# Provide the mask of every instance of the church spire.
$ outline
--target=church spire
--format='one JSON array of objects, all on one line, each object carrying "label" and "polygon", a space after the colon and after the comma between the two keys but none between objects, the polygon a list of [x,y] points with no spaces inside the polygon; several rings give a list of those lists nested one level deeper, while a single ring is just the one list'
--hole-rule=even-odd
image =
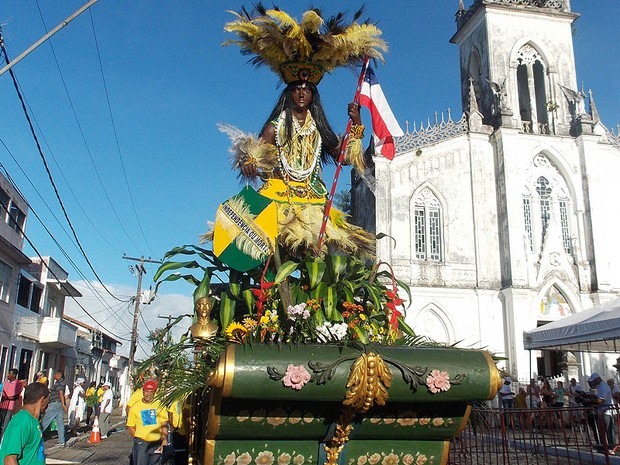
[{"label": "church spire", "polygon": [[456,19],[457,27],[458,30],[462,26],[465,20],[466,12],[463,0],[459,0],[459,4],[458,9],[455,15]]},{"label": "church spire", "polygon": [[600,117],[594,99],[593,94],[591,89],[590,88],[588,92],[589,96],[589,103],[590,109],[589,113],[593,123],[597,123],[600,122]]},{"label": "church spire", "polygon": [[474,79],[470,76],[469,80],[470,84],[469,93],[469,112],[470,114],[474,112],[479,112],[479,109],[476,97],[475,90]]}]

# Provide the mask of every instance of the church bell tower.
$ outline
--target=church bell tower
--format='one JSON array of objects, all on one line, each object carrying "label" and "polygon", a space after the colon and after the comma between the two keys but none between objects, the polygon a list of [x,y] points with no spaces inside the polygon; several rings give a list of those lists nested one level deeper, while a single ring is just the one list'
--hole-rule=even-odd
[{"label": "church bell tower", "polygon": [[456,14],[457,30],[451,41],[460,47],[460,64],[463,111],[471,111],[470,86],[474,90],[478,111],[482,114],[484,122],[495,127],[509,127],[533,134],[575,135],[581,132],[580,124],[588,120],[584,104],[585,95],[577,86],[572,36],[572,24],[579,15],[570,11],[570,0],[522,0],[517,3],[511,0],[475,0],[467,10],[461,0]]}]

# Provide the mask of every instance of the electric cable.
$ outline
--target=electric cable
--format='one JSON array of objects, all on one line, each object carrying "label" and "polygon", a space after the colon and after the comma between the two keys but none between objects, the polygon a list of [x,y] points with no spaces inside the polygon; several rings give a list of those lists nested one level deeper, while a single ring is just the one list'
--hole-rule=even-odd
[{"label": "electric cable", "polygon": [[[47,226],[37,212],[27,200],[21,192],[19,188],[8,172],[5,166],[0,161],[0,167],[4,172],[7,179],[13,187],[24,199],[31,212],[39,221],[41,225],[61,252],[73,267],[74,269],[88,285],[89,289],[100,299],[98,299],[104,306],[108,305],[103,297],[77,265]],[[0,137],[0,142],[8,149]],[[120,300],[121,304],[129,300]]]},{"label": "electric cable", "polygon": [[8,215],[12,219],[20,233],[32,248],[41,261],[41,265],[46,267],[49,273],[55,278],[59,285],[65,292],[67,296],[71,297],[82,310],[87,315],[96,323],[100,325],[104,330],[110,334],[115,334],[113,332],[99,324],[99,323],[89,311],[73,296],[72,296],[70,291],[62,281],[48,265],[34,244],[15,220],[15,219],[6,206],[0,203],[0,205]]},{"label": "electric cable", "polygon": [[[58,200],[66,220],[70,228],[78,246],[89,267],[105,290],[115,299],[122,301],[112,293],[103,282],[99,276],[83,248],[72,223],[62,200],[42,149],[26,107],[14,73],[12,68],[8,70],[13,82],[13,84],[18,96],[27,121],[49,179],[52,185],[55,195]],[[0,47],[4,55],[6,64],[10,63],[7,52],[2,39],[0,31]]]},{"label": "electric cable", "polygon": [[[115,217],[122,230],[135,248],[139,250],[139,248],[135,243],[126,229],[111,199],[100,174],[85,135],[63,74],[52,42],[50,39],[48,42],[61,80],[71,109],[87,153],[95,171],[96,176]],[[120,252],[120,250],[116,249],[99,231],[95,226],[86,212],[80,203],[78,198],[71,189],[70,183],[66,182],[76,201],[89,221],[108,245]],[[40,17],[44,28],[47,33],[47,26],[44,19],[38,0],[36,2]]]},{"label": "electric cable", "polygon": [[123,158],[113,113],[108,90],[104,71],[94,23],[91,9],[88,10],[91,21],[91,23],[100,70],[110,118],[117,150],[124,178],[129,195],[131,205],[136,218],[139,229],[146,245],[152,255],[155,255],[146,237],[139,218],[130,186]]}]

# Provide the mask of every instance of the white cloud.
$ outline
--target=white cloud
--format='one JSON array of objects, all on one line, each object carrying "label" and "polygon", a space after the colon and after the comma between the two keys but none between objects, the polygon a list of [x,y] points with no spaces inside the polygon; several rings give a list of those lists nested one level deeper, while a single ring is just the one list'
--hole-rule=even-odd
[{"label": "white cloud", "polygon": [[[98,282],[72,281],[73,285],[79,290],[83,297],[75,299],[68,298],[65,303],[65,314],[79,320],[88,325],[101,330],[122,342],[122,346],[117,349],[118,354],[128,356],[129,352],[135,305],[132,299],[135,295],[136,289],[126,285],[112,284],[105,284],[111,293],[125,302],[120,302],[112,297]],[[164,327],[168,322],[168,316],[173,318],[179,315],[193,313],[192,297],[188,295],[159,293],[153,301],[147,305],[140,303],[140,317],[138,321],[138,343],[136,353],[136,361],[151,355],[151,344],[146,340],[150,330]],[[175,328],[172,335],[176,341],[191,325],[191,318],[184,318]]]}]

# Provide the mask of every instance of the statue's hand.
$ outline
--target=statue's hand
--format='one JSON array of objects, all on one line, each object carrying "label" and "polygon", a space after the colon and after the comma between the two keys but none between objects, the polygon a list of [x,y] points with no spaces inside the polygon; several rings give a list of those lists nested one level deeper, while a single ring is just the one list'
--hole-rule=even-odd
[{"label": "statue's hand", "polygon": [[244,177],[249,178],[255,177],[258,175],[258,171],[256,163],[253,161],[249,160],[241,165],[240,170]]},{"label": "statue's hand", "polygon": [[360,104],[355,102],[353,102],[348,104],[348,114],[353,124],[359,125],[363,123],[361,123],[360,108]]}]

